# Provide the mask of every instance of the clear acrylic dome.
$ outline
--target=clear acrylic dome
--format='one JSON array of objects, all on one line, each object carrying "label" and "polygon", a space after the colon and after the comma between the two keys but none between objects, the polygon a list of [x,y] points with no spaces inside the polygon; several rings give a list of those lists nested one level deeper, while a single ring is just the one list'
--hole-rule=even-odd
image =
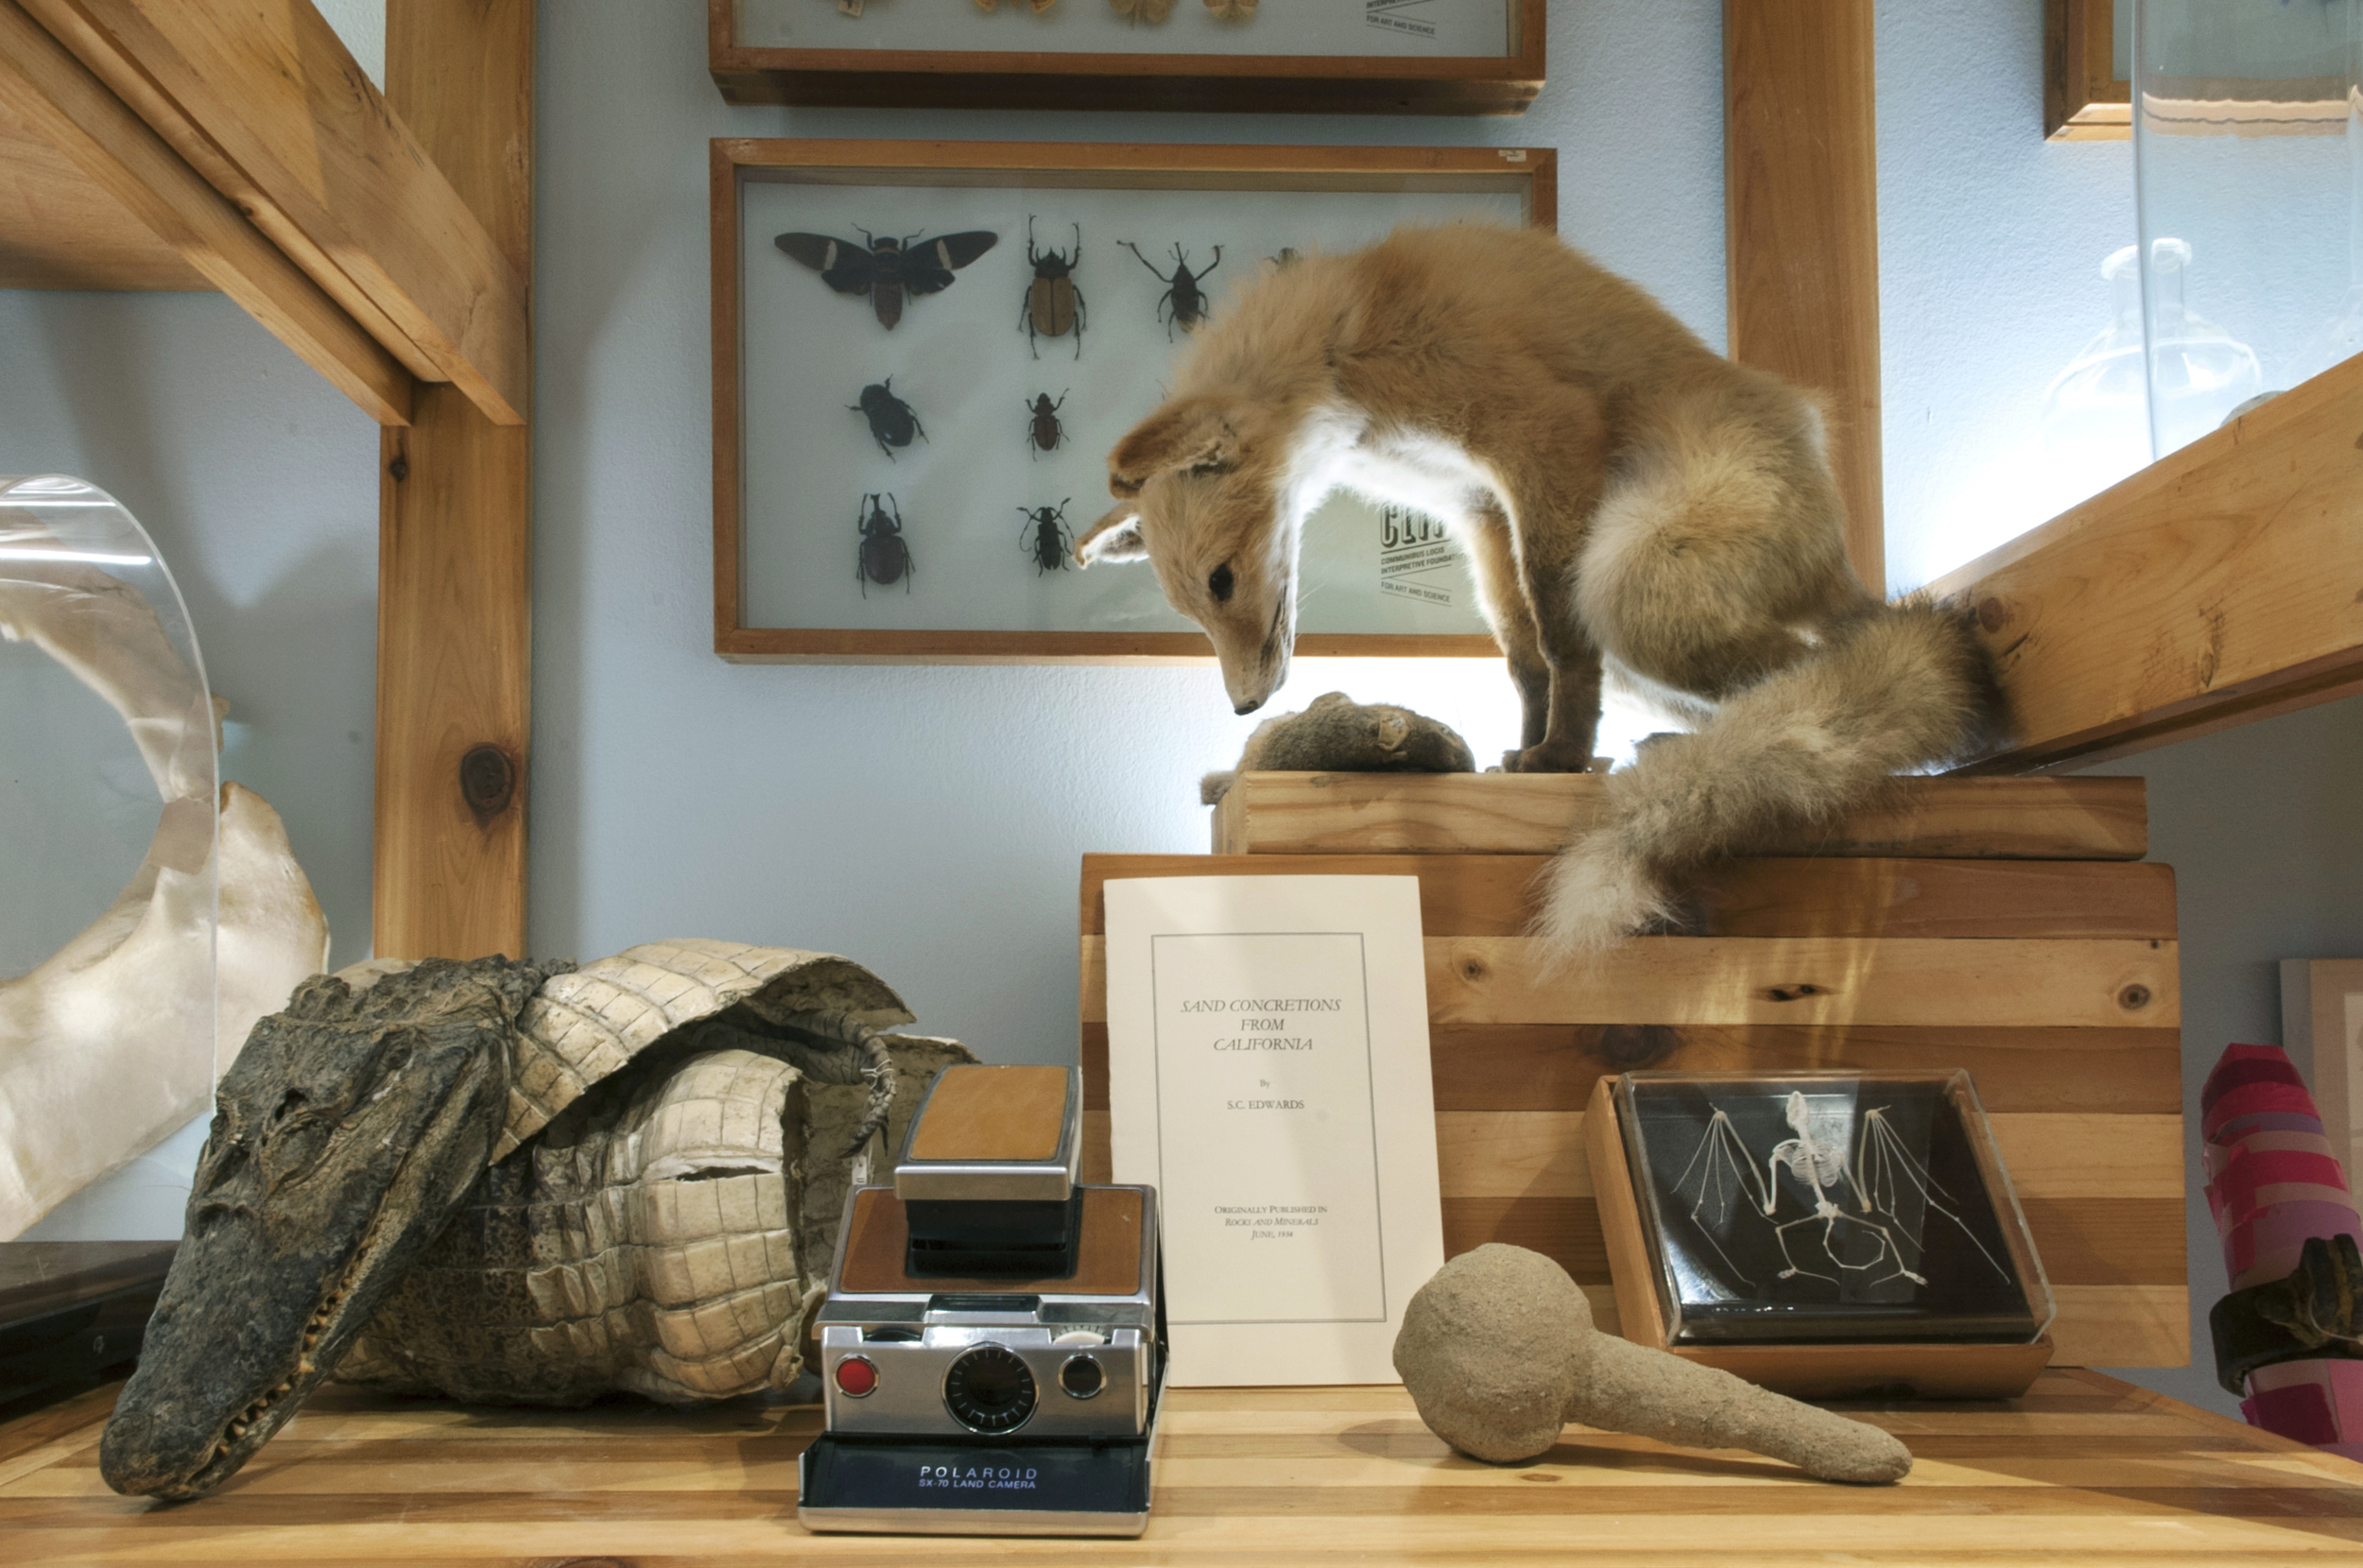
[{"label": "clear acrylic dome", "polygon": [[[15,1237],[95,1180],[139,1158],[207,1109],[216,1071],[217,765],[216,714],[185,605],[154,543],[126,509],[99,489],[71,477],[0,477],[0,884],[10,894],[0,908],[0,1239]],[[109,1228],[106,1206],[84,1201],[73,1232],[81,1240],[131,1233]],[[176,1180],[168,1165],[152,1181]]]}]

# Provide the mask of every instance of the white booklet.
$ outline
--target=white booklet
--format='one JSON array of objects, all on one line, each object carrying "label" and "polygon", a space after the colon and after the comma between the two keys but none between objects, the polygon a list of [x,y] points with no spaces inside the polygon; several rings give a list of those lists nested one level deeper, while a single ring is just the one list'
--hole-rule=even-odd
[{"label": "white booklet", "polygon": [[1105,884],[1113,1179],[1159,1191],[1174,1386],[1395,1383],[1390,1349],[1407,1300],[1443,1262],[1418,879],[1313,875],[1123,879]]}]

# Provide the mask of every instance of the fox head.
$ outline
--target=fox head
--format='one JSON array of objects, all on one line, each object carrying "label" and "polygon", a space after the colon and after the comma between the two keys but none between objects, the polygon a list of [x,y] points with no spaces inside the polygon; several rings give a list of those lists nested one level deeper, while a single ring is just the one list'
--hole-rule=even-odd
[{"label": "fox head", "polygon": [[1295,630],[1294,584],[1302,515],[1286,472],[1286,447],[1268,409],[1244,400],[1198,395],[1169,403],[1130,432],[1110,454],[1110,490],[1121,502],[1082,534],[1074,546],[1078,562],[1149,560],[1170,605],[1203,628],[1213,641],[1234,711],[1243,715],[1258,710],[1285,679]]}]

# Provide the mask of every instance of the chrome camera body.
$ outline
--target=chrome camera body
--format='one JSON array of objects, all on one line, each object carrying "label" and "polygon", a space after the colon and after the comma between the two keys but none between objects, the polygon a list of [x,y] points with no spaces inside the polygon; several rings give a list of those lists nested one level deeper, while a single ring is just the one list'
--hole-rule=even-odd
[{"label": "chrome camera body", "polygon": [[1070,1069],[956,1066],[939,1075],[906,1134],[890,1183],[860,1187],[850,1193],[819,1328],[827,1429],[802,1458],[800,1521],[816,1529],[949,1533],[1138,1535],[1147,1524],[1154,1432],[1164,1362],[1155,1191],[1149,1188],[1079,1183],[1080,1083]]}]

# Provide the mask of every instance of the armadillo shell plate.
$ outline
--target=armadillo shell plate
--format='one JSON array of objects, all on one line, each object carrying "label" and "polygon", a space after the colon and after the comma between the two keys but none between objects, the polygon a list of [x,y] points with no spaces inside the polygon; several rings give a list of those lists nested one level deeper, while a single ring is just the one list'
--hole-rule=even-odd
[{"label": "armadillo shell plate", "polygon": [[834,955],[689,938],[639,945],[548,979],[522,1013],[506,1127],[492,1152],[495,1163],[510,1153],[594,1086],[674,1032],[743,1003],[768,1020],[809,1012],[842,1011],[876,1029],[912,1022],[899,995],[863,966]]}]

